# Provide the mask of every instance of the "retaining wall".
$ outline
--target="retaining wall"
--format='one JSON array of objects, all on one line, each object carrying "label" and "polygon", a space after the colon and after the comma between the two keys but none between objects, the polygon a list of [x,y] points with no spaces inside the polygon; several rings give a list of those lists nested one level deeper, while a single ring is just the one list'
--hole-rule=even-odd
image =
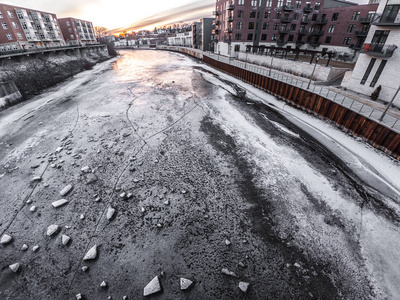
[{"label": "retaining wall", "polygon": [[15,83],[10,81],[11,82],[0,82],[0,110],[1,110],[10,105],[12,105],[22,100],[22,96],[20,92],[16,86]]}]

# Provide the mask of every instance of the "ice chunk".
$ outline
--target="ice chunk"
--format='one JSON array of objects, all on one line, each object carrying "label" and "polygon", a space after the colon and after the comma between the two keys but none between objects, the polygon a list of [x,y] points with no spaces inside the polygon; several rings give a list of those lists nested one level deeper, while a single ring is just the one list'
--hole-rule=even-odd
[{"label": "ice chunk", "polygon": [[192,286],[193,282],[193,281],[190,280],[185,278],[180,278],[180,286],[181,290],[186,290],[190,288]]},{"label": "ice chunk", "polygon": [[60,195],[62,196],[65,196],[67,194],[71,191],[73,186],[70,184],[66,186],[60,191]]},{"label": "ice chunk", "polygon": [[97,254],[97,245],[94,245],[86,254],[83,259],[84,260],[91,260],[96,258]]},{"label": "ice chunk", "polygon": [[1,239],[0,242],[0,244],[7,244],[11,242],[12,241],[12,237],[10,235],[6,234],[4,234]]},{"label": "ice chunk", "polygon": [[151,295],[157,293],[161,291],[161,287],[158,276],[156,276],[145,286],[143,294],[145,296]]},{"label": "ice chunk", "polygon": [[54,234],[58,231],[59,227],[58,225],[52,224],[54,225],[50,225],[47,229],[47,234],[48,236],[52,236]]},{"label": "ice chunk", "polygon": [[52,206],[55,208],[61,207],[62,206],[68,203],[69,201],[65,199],[62,199],[52,202]]}]

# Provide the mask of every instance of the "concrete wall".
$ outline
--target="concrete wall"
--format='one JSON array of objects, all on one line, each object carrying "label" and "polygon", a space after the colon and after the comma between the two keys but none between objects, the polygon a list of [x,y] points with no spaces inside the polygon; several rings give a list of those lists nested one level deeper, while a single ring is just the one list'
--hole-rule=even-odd
[{"label": "concrete wall", "polygon": [[0,110],[1,110],[10,105],[14,104],[18,102],[22,99],[22,96],[20,92],[16,86],[14,82],[0,82]]},{"label": "concrete wall", "polygon": [[[289,73],[294,75],[303,77],[310,78],[315,65],[307,62],[295,61],[282,59],[275,57],[271,58],[271,56],[264,56],[241,52],[237,54],[239,59],[246,62],[246,58],[249,63],[253,63],[259,65],[263,65],[269,67],[272,59],[272,68],[281,71]],[[313,76],[314,80],[325,82],[330,80],[344,73],[347,69],[340,68],[326,67],[321,65],[317,65]]]}]

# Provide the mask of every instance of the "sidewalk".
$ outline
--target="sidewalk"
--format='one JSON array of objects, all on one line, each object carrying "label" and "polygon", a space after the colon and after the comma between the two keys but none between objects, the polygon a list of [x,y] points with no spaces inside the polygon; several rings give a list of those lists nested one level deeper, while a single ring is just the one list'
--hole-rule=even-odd
[{"label": "sidewalk", "polygon": [[[400,112],[392,109],[389,109],[382,121],[379,121],[386,107],[382,104],[371,100],[366,97],[347,90],[345,91],[334,87],[317,85],[312,82],[311,81],[309,89],[311,91],[345,107],[378,123],[400,134]],[[305,89],[307,89],[310,80],[305,78],[274,70],[270,70],[269,68],[241,61],[212,53],[203,52],[203,55],[222,62],[259,74]]]}]

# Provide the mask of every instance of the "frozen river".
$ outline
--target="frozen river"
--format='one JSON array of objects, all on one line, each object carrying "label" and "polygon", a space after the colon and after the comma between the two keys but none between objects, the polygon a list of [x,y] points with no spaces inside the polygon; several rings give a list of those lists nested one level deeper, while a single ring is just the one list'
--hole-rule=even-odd
[{"label": "frozen river", "polygon": [[[123,57],[103,63],[28,101],[0,113],[0,236],[12,236],[11,242],[0,246],[0,299],[75,299],[80,292],[84,299],[143,299],[143,288],[157,275],[163,290],[151,299],[400,299],[399,164],[358,140],[309,115],[297,111],[267,94],[180,54],[150,51],[122,51]],[[186,292],[180,289],[180,277],[191,279],[194,283]],[[85,253],[97,244],[97,254],[94,260],[83,260]],[[64,198],[69,203],[54,209],[52,202]],[[250,283],[246,294],[238,287],[239,282]],[[59,191],[71,184],[73,189],[62,197]],[[48,236],[49,225],[58,225],[58,231]],[[8,266],[19,262],[18,271],[14,273]],[[62,242],[62,236],[71,238],[65,246]]]}]

